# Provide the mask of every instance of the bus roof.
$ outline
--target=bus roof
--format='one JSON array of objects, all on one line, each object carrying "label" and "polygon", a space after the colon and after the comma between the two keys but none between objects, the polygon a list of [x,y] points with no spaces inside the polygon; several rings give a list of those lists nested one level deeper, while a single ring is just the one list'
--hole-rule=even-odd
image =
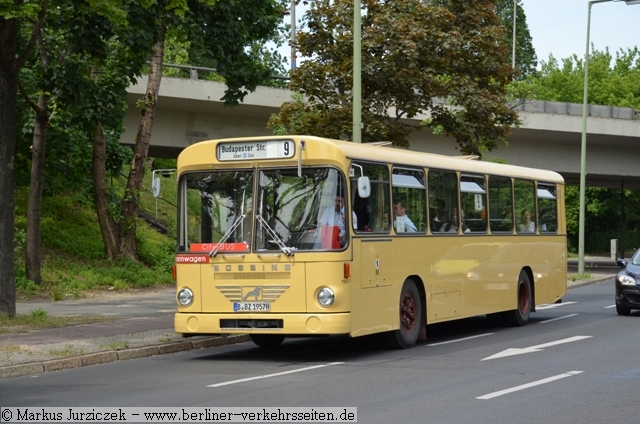
[{"label": "bus roof", "polygon": [[[462,173],[489,174],[520,178],[524,178],[563,184],[564,180],[561,175],[553,171],[474,160],[474,156],[451,156],[421,152],[387,146],[382,143],[358,143],[304,135],[291,135],[279,136],[269,136],[223,139],[198,142],[184,149],[178,158],[179,172],[185,167],[191,170],[195,169],[196,162],[202,165],[200,169],[212,167],[211,153],[216,151],[215,146],[222,142],[249,142],[273,140],[293,140],[297,146],[300,140],[304,140],[309,150],[315,147],[323,148],[324,153],[333,150],[332,154],[327,155],[362,161],[388,163],[401,166],[461,171]],[[225,168],[232,164],[242,165],[248,161],[230,161]],[[290,162],[297,161],[299,151],[294,156],[286,161]],[[190,162],[187,166],[183,161]]]}]

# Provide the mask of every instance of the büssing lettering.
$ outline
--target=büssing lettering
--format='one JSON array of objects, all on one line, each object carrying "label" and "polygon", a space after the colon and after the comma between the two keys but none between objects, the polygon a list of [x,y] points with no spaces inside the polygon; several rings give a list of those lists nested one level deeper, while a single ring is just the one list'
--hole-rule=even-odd
[{"label": "b\u00fcssing lettering", "polygon": [[[229,272],[233,272],[233,266],[228,264],[224,265],[225,271]],[[237,271],[242,272],[247,270],[244,265],[240,264],[241,265],[237,265]],[[219,272],[221,269],[220,265],[214,263],[213,268],[214,272]],[[248,268],[249,271],[257,271],[258,269],[255,264],[251,264]],[[278,271],[278,264],[271,264],[271,271]],[[284,264],[284,271],[291,271],[291,264]],[[266,270],[264,264],[262,267],[262,271]]]}]

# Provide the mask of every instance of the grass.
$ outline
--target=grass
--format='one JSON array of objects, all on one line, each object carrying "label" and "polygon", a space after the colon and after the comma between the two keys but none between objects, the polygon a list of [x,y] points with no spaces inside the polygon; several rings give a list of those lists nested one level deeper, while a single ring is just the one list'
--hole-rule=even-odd
[{"label": "grass", "polygon": [[102,347],[107,350],[117,351],[122,350],[130,348],[128,344],[129,343],[116,341]]},{"label": "grass", "polygon": [[47,316],[46,310],[44,314],[31,312],[29,315],[23,314],[19,314],[10,319],[6,314],[0,314],[0,334],[24,332],[41,329],[56,328],[90,323],[114,321],[114,318],[109,318],[93,316]]},{"label": "grass", "polygon": [[[39,297],[58,301],[70,298],[74,299],[85,298],[88,291],[105,290],[125,291],[131,289],[149,288],[173,284],[171,273],[175,255],[175,240],[177,184],[174,177],[162,179],[161,198],[156,200],[150,192],[152,171],[148,168],[143,181],[143,188],[140,194],[140,208],[149,216],[155,217],[168,230],[168,234],[161,234],[140,218],[137,224],[137,251],[140,262],[125,258],[109,261],[105,259],[105,249],[92,200],[85,198],[81,192],[70,191],[43,198],[41,217],[41,235],[42,255],[41,266],[42,284],[38,285],[26,278],[24,256],[24,249],[26,240],[28,187],[17,187],[15,195],[16,250],[15,261],[16,291],[18,300]],[[120,199],[126,182],[125,177],[111,181]]]},{"label": "grass", "polygon": [[581,274],[571,274],[569,275],[569,279],[573,282],[580,280],[587,280],[591,279],[591,274],[587,272],[585,272]]},{"label": "grass", "polygon": [[84,354],[84,351],[81,349],[77,349],[72,345],[68,345],[61,349],[53,349],[49,350],[48,354],[53,357],[60,357],[64,358],[69,357],[80,356]]}]

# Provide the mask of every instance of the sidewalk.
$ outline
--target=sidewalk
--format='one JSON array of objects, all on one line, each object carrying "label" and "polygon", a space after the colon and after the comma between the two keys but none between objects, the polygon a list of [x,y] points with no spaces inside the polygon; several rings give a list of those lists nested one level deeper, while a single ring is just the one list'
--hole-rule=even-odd
[{"label": "sidewalk", "polygon": [[[249,341],[248,335],[216,336],[198,336],[185,339],[173,331],[173,315],[175,311],[175,289],[171,287],[155,290],[148,290],[131,293],[103,293],[93,298],[55,302],[51,301],[36,301],[18,302],[17,314],[29,314],[34,310],[41,309],[47,311],[49,316],[97,316],[113,318],[113,321],[34,331],[26,333],[0,334],[0,378],[8,378],[110,362]],[[609,258],[592,258],[584,270],[590,274],[590,279],[577,279],[577,259],[573,265],[571,258],[568,264],[568,289],[595,283],[614,277],[618,269]]]}]

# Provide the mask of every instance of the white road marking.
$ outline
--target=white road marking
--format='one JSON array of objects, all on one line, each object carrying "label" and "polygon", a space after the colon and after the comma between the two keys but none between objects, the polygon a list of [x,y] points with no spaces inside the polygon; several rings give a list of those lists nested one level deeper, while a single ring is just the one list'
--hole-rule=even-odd
[{"label": "white road marking", "polygon": [[539,322],[539,324],[542,324],[551,322],[568,318],[579,315],[580,314],[570,314],[565,316],[564,316]]},{"label": "white road marking", "polygon": [[593,336],[575,336],[573,337],[559,340],[526,348],[510,348],[489,357],[482,359],[481,361],[500,358],[510,356],[535,352],[541,351],[544,348],[566,343],[568,343],[585,339],[591,338]]},{"label": "white road marking", "polygon": [[611,305],[604,307],[605,309],[612,308],[613,308],[617,305],[614,304],[612,305]]},{"label": "white road marking", "polygon": [[219,383],[205,386],[208,387],[217,387],[250,381],[255,380],[285,375],[300,372],[321,368],[336,365],[344,364],[344,362],[335,362],[333,363],[323,364],[294,370],[286,371],[278,373],[271,374],[252,377]]},{"label": "white road marking", "polygon": [[578,303],[573,301],[572,301],[570,302],[565,302],[554,304],[546,304],[538,306],[536,306],[536,311],[548,309],[554,309],[563,306],[574,304]]},{"label": "white road marking", "polygon": [[583,371],[571,371],[569,372],[550,377],[540,380],[522,385],[507,389],[487,394],[482,396],[476,397],[478,399],[486,400],[501,396],[507,394],[526,389],[551,382],[583,373]]},{"label": "white road marking", "polygon": [[495,333],[485,333],[487,334],[482,334],[459,339],[442,342],[435,343],[424,345],[428,347],[435,346],[436,346],[454,343],[458,342],[465,341],[481,337],[490,336],[488,335],[492,335]]}]

